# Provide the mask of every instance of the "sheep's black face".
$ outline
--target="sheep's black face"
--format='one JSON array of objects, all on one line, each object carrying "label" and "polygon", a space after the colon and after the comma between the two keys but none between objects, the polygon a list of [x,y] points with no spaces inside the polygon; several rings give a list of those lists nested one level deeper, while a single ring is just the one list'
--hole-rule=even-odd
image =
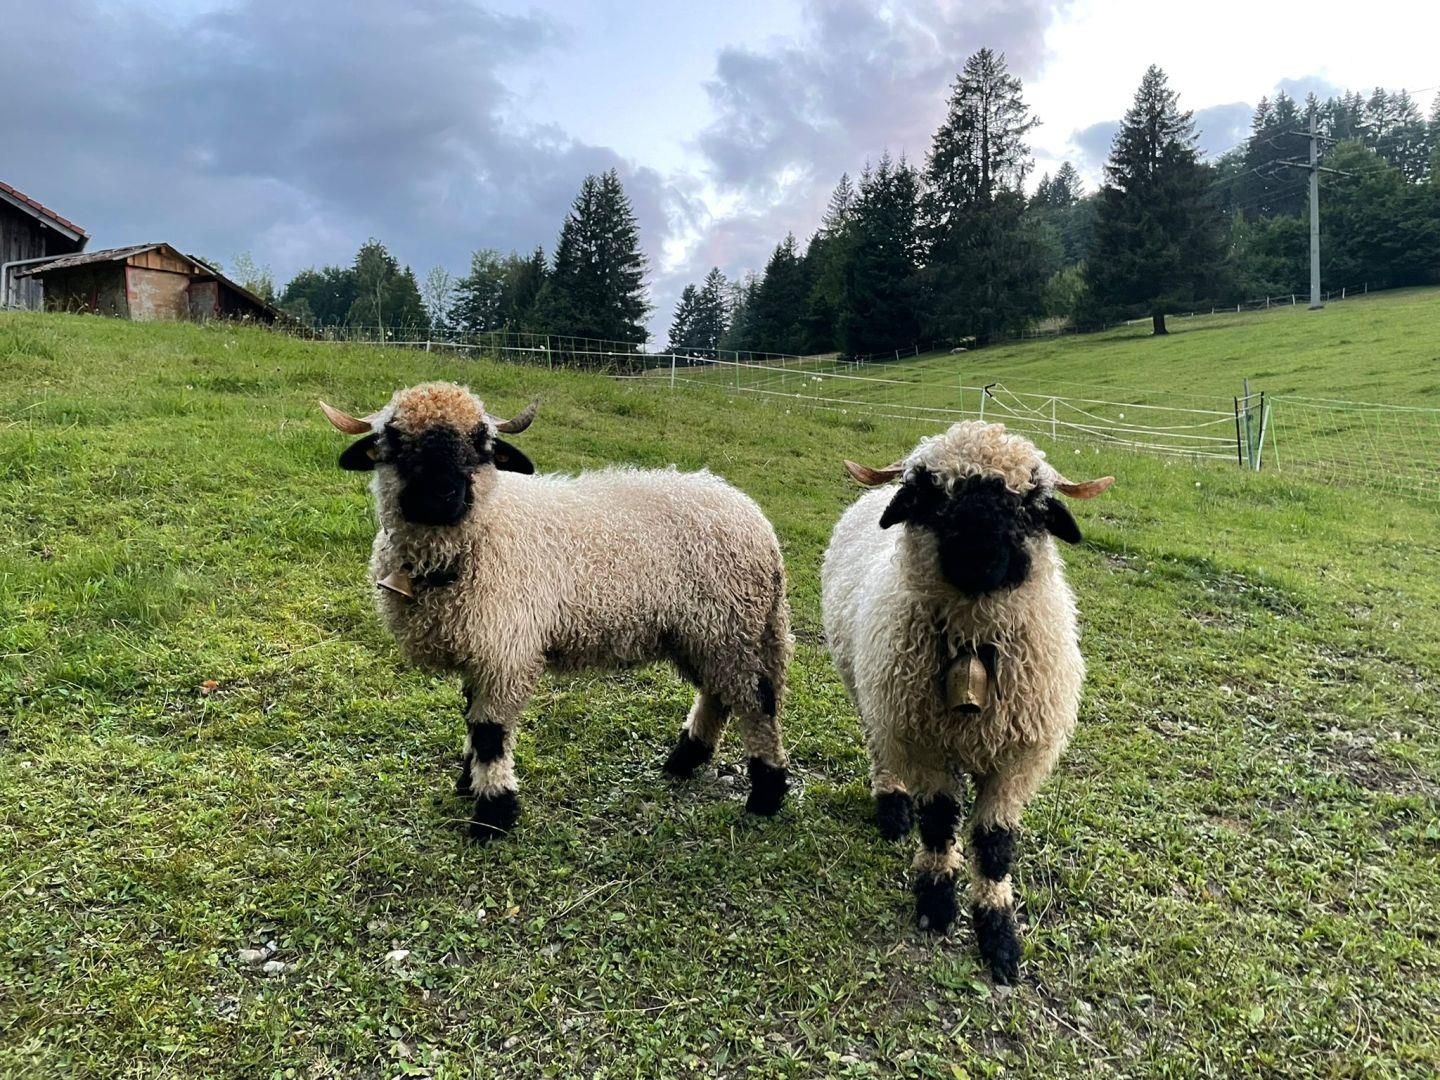
[{"label": "sheep's black face", "polygon": [[1080,539],[1078,528],[1065,506],[1038,486],[1023,497],[1009,490],[998,476],[969,477],[948,494],[936,476],[921,468],[903,484],[879,521],[882,529],[903,522],[912,527],[928,529],[935,537],[941,573],[949,584],[966,595],[978,596],[1004,589],[1012,589],[1024,582],[1031,569],[1030,539],[1047,530],[1073,544]]},{"label": "sheep's black face", "polygon": [[405,432],[392,423],[386,425],[382,432],[362,438],[343,453],[339,462],[346,469],[367,470],[380,466],[393,467],[400,479],[398,502],[401,515],[410,524],[433,526],[453,526],[465,519],[473,503],[472,479],[477,470],[487,465],[528,474],[534,467],[525,455],[505,441],[493,436],[486,425],[480,424],[465,434],[446,424],[433,424],[416,433]]},{"label": "sheep's black face", "polygon": [[469,436],[464,436],[447,425],[434,425],[414,435],[403,433],[392,424],[386,427],[384,437],[389,454],[381,459],[393,461],[401,479],[399,506],[405,520],[416,525],[447,526],[458,524],[468,513],[472,503],[471,479],[477,468],[493,459],[488,431],[482,426]]}]

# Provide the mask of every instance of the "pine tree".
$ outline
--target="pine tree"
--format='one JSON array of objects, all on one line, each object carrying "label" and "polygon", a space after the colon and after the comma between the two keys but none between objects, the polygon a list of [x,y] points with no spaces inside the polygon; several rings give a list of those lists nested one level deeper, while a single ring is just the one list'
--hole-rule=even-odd
[{"label": "pine tree", "polygon": [[541,297],[541,308],[548,331],[558,334],[641,345],[648,335],[643,322],[650,311],[645,284],[646,261],[640,248],[637,223],[616,171],[586,177],[561,230],[552,268]]},{"label": "pine tree", "polygon": [[804,304],[810,290],[803,263],[798,254],[794,234],[789,234],[777,245],[768,261],[756,295],[753,314],[754,330],[760,348],[766,351],[791,354],[803,351],[805,344],[803,322]]},{"label": "pine tree", "polygon": [[809,283],[802,320],[803,338],[802,353],[821,353],[836,350],[837,320],[843,289],[845,270],[854,247],[853,236],[858,196],[847,173],[842,175],[831,195],[821,227],[810,240],[803,259],[804,276]]},{"label": "pine tree", "polygon": [[720,350],[738,352],[758,349],[754,325],[755,300],[760,286],[759,276],[753,273],[747,273],[743,280],[729,283],[727,330],[720,343]]},{"label": "pine tree", "polygon": [[952,87],[947,116],[933,138],[925,170],[924,215],[930,243],[943,242],[943,233],[961,211],[990,204],[997,190],[1020,190],[1031,160],[1025,137],[1039,122],[1024,103],[1020,79],[1010,74],[1004,56],[984,47],[968,59]]},{"label": "pine tree", "polygon": [[1181,110],[1163,72],[1153,64],[1147,71],[1112,146],[1097,216],[1094,251],[1086,266],[1090,300],[1103,311],[1141,307],[1151,314],[1155,334],[1165,334],[1165,313],[1213,288],[1222,257],[1223,236],[1217,212],[1208,200],[1209,177],[1198,159],[1192,113]]},{"label": "pine tree", "polygon": [[[1025,137],[1038,123],[1024,102],[1022,82],[1008,72],[1004,56],[983,48],[968,59],[953,88],[945,121],[936,132],[926,163],[923,208],[926,267],[923,280],[930,310],[926,328],[931,336],[951,340],[972,336],[984,342],[1002,331],[1019,329],[1041,312],[1043,284],[1059,264],[1059,236],[1048,222],[1027,216],[1023,185],[1031,156]],[[1056,193],[1056,178],[1045,178],[1043,196],[1047,203],[1067,195]]]},{"label": "pine tree", "polygon": [[729,288],[725,277],[718,267],[713,267],[706,275],[699,293],[693,339],[696,347],[712,355],[717,351],[727,331],[729,310],[728,299]]},{"label": "pine tree", "polygon": [[919,176],[903,158],[895,162],[886,153],[875,168],[867,166],[862,176],[853,219],[853,248],[845,262],[841,294],[837,315],[837,344],[849,355],[863,355],[913,345],[920,333],[915,275],[920,255],[919,218]]},{"label": "pine tree", "polygon": [[668,348],[673,352],[688,350],[695,347],[696,329],[699,316],[700,301],[698,292],[693,284],[687,284],[682,291],[668,335]]}]

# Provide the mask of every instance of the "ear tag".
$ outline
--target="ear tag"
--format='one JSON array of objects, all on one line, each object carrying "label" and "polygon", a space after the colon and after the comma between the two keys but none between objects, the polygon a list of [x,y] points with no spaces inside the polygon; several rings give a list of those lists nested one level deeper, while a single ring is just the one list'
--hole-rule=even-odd
[{"label": "ear tag", "polygon": [[392,572],[376,582],[377,587],[413,600],[414,596],[411,576],[403,570],[397,570]]},{"label": "ear tag", "polygon": [[993,673],[978,653],[967,649],[952,663],[946,674],[946,702],[948,706],[969,714],[978,714],[990,706],[994,698],[995,682]]}]

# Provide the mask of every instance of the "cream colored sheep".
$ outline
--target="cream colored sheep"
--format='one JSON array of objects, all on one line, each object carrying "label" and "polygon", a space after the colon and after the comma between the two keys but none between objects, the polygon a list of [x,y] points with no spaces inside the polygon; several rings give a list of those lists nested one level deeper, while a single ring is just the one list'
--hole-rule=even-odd
[{"label": "cream colored sheep", "polygon": [[870,756],[879,825],[887,837],[897,838],[911,829],[912,797],[918,803],[922,843],[915,860],[917,917],[921,925],[944,933],[956,916],[955,882],[962,857],[955,838],[966,772],[975,782],[971,825],[970,898],[978,947],[998,981],[1014,981],[1020,956],[1010,875],[1016,831],[1024,808],[1053,768],[1075,724],[1085,667],[1077,643],[1075,603],[1053,537],[1077,543],[1080,529],[1055,492],[1088,498],[1106,489],[1114,478],[1073,485],[1058,474],[1033,444],[1000,425],[969,421],[922,441],[905,460],[881,471],[846,462],[852,477],[875,489],[854,502],[835,527],[822,569],[823,616],[829,645],[845,686],[862,719]]},{"label": "cream colored sheep", "polygon": [[791,647],[782,555],[773,528],[753,501],[715,475],[664,470],[606,469],[573,476],[536,476],[527,457],[499,436],[524,430],[534,415],[534,406],[512,421],[496,420],[466,387],[433,382],[399,391],[385,408],[361,420],[322,405],[335,427],[363,437],[340,456],[344,468],[369,470],[380,524],[370,557],[380,615],[409,660],[426,668],[461,673],[467,698],[467,739],[458,790],[476,797],[470,834],[481,841],[513,827],[519,810],[513,755],[516,723],[544,671],[623,666],[668,659],[698,688],[695,701],[665,768],[673,775],[688,776],[710,757],[731,713],[738,715],[749,760],[749,811],[769,815],[779,810],[787,787],[787,760],[778,719]]}]

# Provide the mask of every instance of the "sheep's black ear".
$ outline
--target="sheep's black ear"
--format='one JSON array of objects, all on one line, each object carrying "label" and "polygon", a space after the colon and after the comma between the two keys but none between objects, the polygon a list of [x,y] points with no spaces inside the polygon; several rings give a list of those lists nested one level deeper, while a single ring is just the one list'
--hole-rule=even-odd
[{"label": "sheep's black ear", "polygon": [[1079,544],[1082,538],[1078,524],[1066,505],[1059,499],[1053,496],[1047,496],[1044,506],[1044,523],[1047,530],[1057,538],[1071,544]]},{"label": "sheep's black ear", "polygon": [[369,434],[348,447],[339,457],[339,463],[342,469],[353,471],[372,471],[375,466],[375,451],[378,441],[378,434]]},{"label": "sheep's black ear", "polygon": [[511,444],[499,438],[495,438],[492,443],[492,450],[494,463],[497,469],[505,470],[527,475],[535,473],[534,465],[527,456]]}]

